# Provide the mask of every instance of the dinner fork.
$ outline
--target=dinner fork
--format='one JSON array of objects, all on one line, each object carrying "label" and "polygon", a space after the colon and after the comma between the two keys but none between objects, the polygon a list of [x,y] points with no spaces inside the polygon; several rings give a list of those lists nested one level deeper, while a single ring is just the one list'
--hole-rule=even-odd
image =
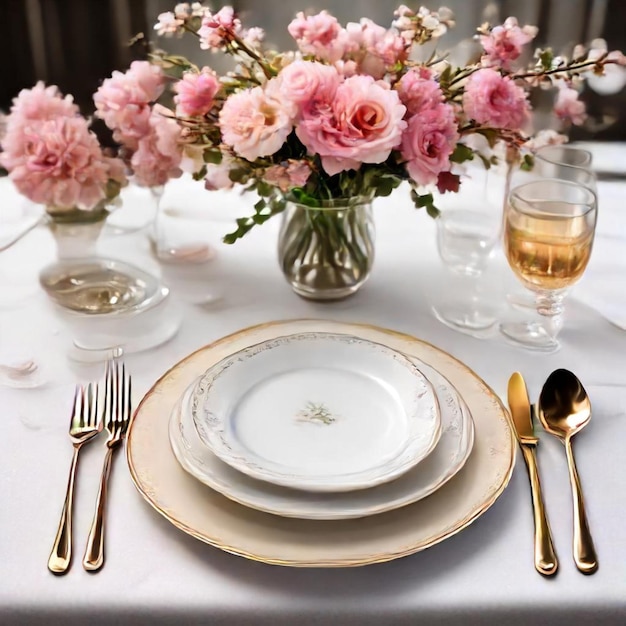
[{"label": "dinner fork", "polygon": [[74,448],[65,500],[55,540],[48,562],[49,570],[57,574],[64,574],[68,569],[70,564],[72,552],[72,512],[75,477],[79,452],[82,446],[98,434],[102,428],[102,423],[98,411],[98,386],[89,384],[86,389],[82,385],[77,385],[74,399],[73,409],[70,422],[69,433]]},{"label": "dinner fork", "polygon": [[104,426],[108,433],[107,448],[102,471],[94,515],[83,560],[83,566],[88,571],[97,571],[104,565],[104,529],[107,488],[113,452],[124,439],[130,421],[131,411],[131,380],[130,375],[126,375],[125,366],[115,362],[107,361],[105,373],[105,393]]}]

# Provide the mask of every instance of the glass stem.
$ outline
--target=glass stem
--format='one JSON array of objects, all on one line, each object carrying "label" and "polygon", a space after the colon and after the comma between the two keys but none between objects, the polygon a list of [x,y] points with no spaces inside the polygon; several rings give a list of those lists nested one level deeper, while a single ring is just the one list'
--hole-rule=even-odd
[{"label": "glass stem", "polygon": [[550,337],[555,341],[563,325],[564,300],[565,294],[562,292],[554,292],[540,292],[536,293],[536,309],[542,319],[542,325]]}]

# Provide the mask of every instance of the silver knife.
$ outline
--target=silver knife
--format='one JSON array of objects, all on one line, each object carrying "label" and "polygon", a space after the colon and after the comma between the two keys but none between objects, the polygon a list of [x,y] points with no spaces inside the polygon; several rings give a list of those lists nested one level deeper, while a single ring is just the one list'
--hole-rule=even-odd
[{"label": "silver knife", "polygon": [[510,378],[508,386],[508,402],[512,418],[514,430],[526,464],[530,479],[535,531],[534,542],[534,557],[535,567],[540,574],[547,576],[554,575],[558,568],[558,561],[554,548],[549,524],[547,520],[538,472],[535,450],[539,440],[534,433],[530,404],[526,386],[522,375],[516,371]]}]

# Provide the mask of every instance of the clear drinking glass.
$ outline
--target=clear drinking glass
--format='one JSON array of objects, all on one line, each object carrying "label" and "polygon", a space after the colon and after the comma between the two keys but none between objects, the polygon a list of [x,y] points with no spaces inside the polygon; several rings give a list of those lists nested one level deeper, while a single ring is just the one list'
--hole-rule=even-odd
[{"label": "clear drinking glass", "polygon": [[516,276],[535,296],[536,320],[529,322],[500,324],[500,331],[509,339],[528,348],[546,351],[556,351],[560,346],[557,336],[562,327],[563,302],[568,288],[579,280],[587,266],[591,253],[595,229],[597,208],[596,195],[586,187],[573,182],[555,179],[542,179],[518,186],[510,192],[505,216],[504,237],[504,248],[507,259]]},{"label": "clear drinking glass", "polygon": [[443,195],[435,201],[441,212],[436,221],[438,252],[450,274],[445,289],[440,290],[433,298],[432,311],[441,322],[456,330],[475,336],[481,336],[494,327],[498,320],[498,313],[491,290],[482,288],[481,277],[500,238],[506,179],[504,175],[494,169],[488,170],[481,166],[472,166],[467,170],[458,193]]}]

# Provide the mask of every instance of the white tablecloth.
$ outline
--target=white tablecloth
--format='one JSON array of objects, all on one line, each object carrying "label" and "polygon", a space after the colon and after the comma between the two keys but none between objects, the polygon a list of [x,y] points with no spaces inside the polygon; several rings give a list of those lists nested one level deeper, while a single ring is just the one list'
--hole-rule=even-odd
[{"label": "white tablecloth", "polygon": [[[135,491],[122,454],[115,458],[110,489],[106,565],[98,575],[87,575],[80,564],[91,517],[104,450],[100,444],[83,450],[75,498],[74,568],[62,579],[48,573],[46,563],[58,521],[72,451],[66,431],[74,383],[94,379],[101,375],[101,365],[77,364],[66,357],[73,333],[37,285],[38,271],[55,256],[50,232],[41,227],[0,256],[0,357],[32,356],[49,384],[33,389],[0,388],[0,624],[47,624],[252,624],[256,625],[329,624],[626,624],[626,332],[618,329],[591,307],[590,294],[600,293],[614,308],[626,295],[626,184],[603,183],[600,188],[600,215],[595,253],[586,276],[569,298],[562,350],[554,355],[534,354],[508,345],[498,338],[480,340],[449,330],[433,318],[429,305],[431,295],[445,286],[431,218],[412,209],[401,191],[376,204],[377,239],[375,267],[370,282],[352,300],[326,305],[309,303],[293,295],[280,273],[275,257],[277,221],[268,223],[232,247],[219,246],[219,257],[205,268],[189,268],[181,281],[172,269],[164,268],[184,318],[177,337],[159,348],[125,357],[139,398],[168,367],[198,347],[248,325],[285,318],[314,317],[372,323],[409,333],[435,344],[467,363],[505,399],[508,376],[516,369],[524,373],[533,400],[550,371],[564,366],[577,372],[591,396],[595,415],[587,429],[575,438],[575,449],[600,563],[599,572],[587,578],[576,571],[571,556],[572,526],[571,499],[564,450],[558,441],[542,433],[538,454],[547,506],[561,566],[556,579],[544,580],[533,569],[531,504],[525,467],[518,463],[508,488],[494,506],[466,530],[425,552],[387,564],[348,570],[299,570],[262,565],[218,551],[183,534],[157,515]],[[188,184],[173,184],[169,202],[206,206],[216,242],[230,227],[230,219],[252,199],[189,192]],[[153,273],[163,270],[151,257],[145,234],[101,239],[102,254],[132,261]],[[495,294],[510,277],[501,256],[491,266]],[[222,299],[211,304],[201,302],[218,293]]]}]

